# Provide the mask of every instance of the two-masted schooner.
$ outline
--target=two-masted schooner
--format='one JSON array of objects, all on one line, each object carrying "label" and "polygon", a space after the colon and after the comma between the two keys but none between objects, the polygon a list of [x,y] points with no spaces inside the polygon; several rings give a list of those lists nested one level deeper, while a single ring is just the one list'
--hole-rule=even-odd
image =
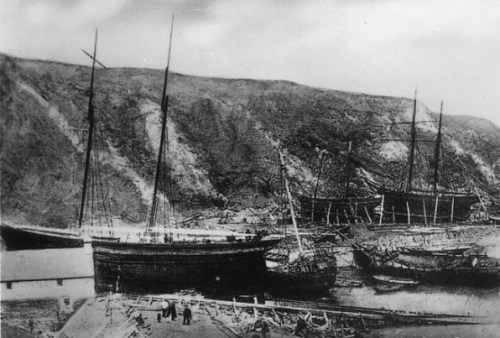
[{"label": "two-masted schooner", "polygon": [[[249,285],[262,282],[266,276],[265,253],[279,242],[279,239],[263,238],[241,234],[242,239],[238,239],[237,234],[218,241],[207,236],[203,239],[197,238],[190,240],[176,241],[168,234],[172,231],[162,226],[157,226],[158,196],[160,180],[166,159],[165,153],[167,118],[169,98],[167,91],[173,24],[172,20],[167,66],[165,71],[161,105],[162,119],[160,146],[159,146],[153,201],[145,235],[140,242],[126,242],[100,241],[92,242],[93,255],[96,277],[96,288],[101,291],[112,285],[120,291],[164,292],[189,287],[211,288],[224,285]],[[160,236],[159,231],[164,231],[167,236]]]}]

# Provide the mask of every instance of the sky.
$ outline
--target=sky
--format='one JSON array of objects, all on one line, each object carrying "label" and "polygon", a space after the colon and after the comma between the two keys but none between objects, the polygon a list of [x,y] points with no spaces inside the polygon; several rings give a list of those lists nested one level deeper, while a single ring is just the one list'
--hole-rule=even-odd
[{"label": "sky", "polygon": [[91,65],[91,60],[81,50],[92,52],[95,30],[99,30],[97,59],[108,67],[165,68],[172,15],[175,15],[170,69],[178,73],[212,77],[287,80],[315,87],[379,95],[412,98],[416,87],[419,100],[433,111],[439,111],[440,102],[444,99],[444,114],[467,115],[485,118],[500,126],[500,62],[500,1],[432,0],[329,0],[325,1],[239,0],[122,0],[0,0],[0,52],[13,56]]}]

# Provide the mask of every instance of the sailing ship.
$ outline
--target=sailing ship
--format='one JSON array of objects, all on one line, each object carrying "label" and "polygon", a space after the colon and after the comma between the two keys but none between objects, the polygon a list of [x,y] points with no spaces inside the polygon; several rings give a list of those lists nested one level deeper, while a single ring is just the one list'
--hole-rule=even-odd
[{"label": "sailing ship", "polygon": [[479,196],[466,192],[454,192],[438,191],[438,172],[442,132],[442,124],[443,102],[441,102],[441,106],[435,150],[434,182],[432,191],[424,190],[412,189],[413,170],[415,154],[416,140],[416,91],[413,106],[413,114],[411,126],[411,137],[409,159],[409,169],[405,191],[396,191],[382,188],[378,191],[382,196],[382,201],[380,212],[379,224],[386,223],[395,223],[420,224],[438,224],[468,221],[471,213],[471,207],[480,201]]},{"label": "sailing ship", "polygon": [[351,166],[351,162],[352,142],[349,142],[345,167],[345,187],[342,198],[317,198],[318,185],[324,157],[322,153],[315,190],[313,196],[297,195],[301,206],[301,214],[304,219],[309,219],[312,223],[320,222],[328,224],[343,225],[352,224],[360,222],[367,223],[372,223],[375,218],[375,208],[379,206],[382,199],[378,196],[350,196]]},{"label": "sailing ship", "polygon": [[[96,30],[95,37],[94,50],[90,84],[88,110],[88,116],[89,126],[87,143],[85,167],[80,209],[78,221],[78,230],[68,229],[59,229],[44,227],[22,226],[10,225],[2,223],[0,227],[0,234],[5,244],[7,250],[23,250],[40,249],[63,248],[76,248],[84,246],[84,238],[79,230],[82,230],[83,219],[85,211],[85,207],[88,203],[88,197],[87,189],[92,158],[91,159],[92,148],[94,144],[94,126],[95,122],[93,96],[94,98],[94,83],[97,43],[97,38],[98,34]],[[103,238],[111,240],[116,240],[111,232],[108,237],[91,233],[91,240],[99,240]]]},{"label": "sailing ship", "polygon": [[280,245],[270,251],[265,255],[268,263],[268,286],[276,293],[285,293],[304,294],[321,293],[326,291],[335,284],[337,272],[336,258],[333,251],[334,247],[331,243],[322,241],[320,236],[316,238],[312,237],[311,243],[306,249],[303,244],[303,239],[299,233],[285,164],[282,152],[278,145],[280,165],[280,172],[284,182],[284,186],[295,236],[295,241],[289,237],[285,238]]},{"label": "sailing ship", "polygon": [[[145,234],[139,242],[115,242],[103,240],[92,243],[97,290],[106,290],[111,284],[115,290],[126,291],[164,292],[187,287],[215,288],[230,285],[249,285],[262,282],[266,276],[264,253],[279,243],[279,239],[241,234],[242,240],[237,233],[222,240],[216,240],[207,236],[203,239],[174,240],[174,236],[169,235],[170,230],[164,224],[157,227],[157,215],[160,204],[159,200],[160,180],[165,177],[164,172],[166,157],[166,137],[167,115],[169,98],[167,91],[173,24],[172,18],[167,66],[165,71],[161,103],[162,121],[160,142],[157,161],[155,181],[151,210]],[[160,238],[161,232],[165,232],[165,238]],[[168,215],[163,220],[170,220]]]}]

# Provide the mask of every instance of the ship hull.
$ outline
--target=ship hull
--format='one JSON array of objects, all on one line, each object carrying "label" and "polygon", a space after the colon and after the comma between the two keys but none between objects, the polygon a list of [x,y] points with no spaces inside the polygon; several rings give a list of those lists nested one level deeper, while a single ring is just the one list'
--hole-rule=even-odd
[{"label": "ship hull", "polygon": [[428,283],[441,284],[453,284],[492,287],[500,284],[500,267],[498,261],[494,258],[478,255],[470,255],[470,256],[446,254],[438,255],[413,255],[397,253],[382,255],[378,255],[377,259],[359,250],[354,252],[356,263],[368,273],[386,275],[395,277],[406,278]]},{"label": "ship hull", "polygon": [[469,219],[471,212],[471,206],[479,202],[479,197],[469,194],[447,193],[439,193],[437,200],[437,210],[436,207],[436,197],[433,193],[419,192],[406,193],[400,192],[389,191],[384,193],[383,200],[383,223],[412,223],[429,224],[434,223],[434,218],[436,223],[457,222],[465,221]]},{"label": "ship hull", "polygon": [[368,223],[374,220],[375,216],[374,208],[375,208],[381,204],[381,198],[379,197],[356,198],[338,199],[328,199],[314,198],[303,196],[299,196],[299,200],[301,205],[301,215],[303,218],[311,220],[315,222],[322,222],[332,224],[352,224],[358,221]]},{"label": "ship hull", "polygon": [[50,229],[44,230],[13,227],[2,224],[0,227],[0,234],[8,251],[21,250],[46,249],[63,248],[77,248],[85,246],[82,238],[75,235],[54,232]]},{"label": "ship hull", "polygon": [[331,264],[331,265],[319,271],[301,272],[284,272],[272,270],[268,270],[268,281],[267,286],[273,295],[289,295],[292,293],[296,295],[326,294],[331,287],[333,287],[336,280],[337,269],[335,264]]},{"label": "ship hull", "polygon": [[294,260],[290,262],[285,260],[279,261],[268,260],[268,275],[267,286],[269,291],[275,295],[288,295],[292,293],[296,295],[307,294],[307,295],[316,294],[325,294],[335,284],[337,273],[337,266],[336,257],[330,248],[316,248],[311,250],[307,250],[302,253]]},{"label": "ship hull", "polygon": [[101,291],[111,287],[120,291],[165,292],[188,287],[210,288],[216,286],[259,283],[265,278],[266,272],[264,253],[278,243],[280,240],[264,240],[255,242],[232,243],[192,244],[173,243],[169,244],[92,242],[96,281],[96,290]]}]

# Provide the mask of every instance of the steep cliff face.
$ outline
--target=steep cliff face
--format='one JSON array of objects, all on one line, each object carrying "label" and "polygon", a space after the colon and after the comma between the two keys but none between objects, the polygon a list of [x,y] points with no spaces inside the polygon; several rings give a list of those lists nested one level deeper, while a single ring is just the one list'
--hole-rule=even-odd
[{"label": "steep cliff face", "polygon": [[[191,77],[173,73],[169,80],[168,140],[167,170],[170,183],[161,192],[181,213],[224,205],[236,208],[266,206],[275,202],[280,180],[277,149],[278,138],[287,159],[287,168],[293,191],[309,195],[313,193],[321,165],[318,196],[339,196],[344,192],[346,154],[349,142],[352,142],[351,194],[367,194],[373,192],[373,184],[399,189],[404,182],[410,125],[413,104],[411,99],[374,96],[313,88],[282,81],[264,81]],[[17,222],[65,226],[75,223],[80,200],[88,123],[86,119],[88,102],[90,71],[88,67],[51,62],[16,59],[1,55],[1,100],[2,164],[1,199],[2,217]],[[161,128],[160,99],[164,71],[143,69],[98,69],[96,73],[96,110],[97,118],[94,165],[101,174],[92,178],[96,184],[94,199],[109,196],[111,213],[126,222],[137,223],[145,221],[151,203],[155,166]],[[500,177],[500,130],[488,121],[466,117],[444,116],[443,160],[440,164],[440,186],[444,189],[477,189],[489,201],[498,201]],[[418,144],[414,186],[424,188],[432,184],[437,115],[418,103]]]}]

